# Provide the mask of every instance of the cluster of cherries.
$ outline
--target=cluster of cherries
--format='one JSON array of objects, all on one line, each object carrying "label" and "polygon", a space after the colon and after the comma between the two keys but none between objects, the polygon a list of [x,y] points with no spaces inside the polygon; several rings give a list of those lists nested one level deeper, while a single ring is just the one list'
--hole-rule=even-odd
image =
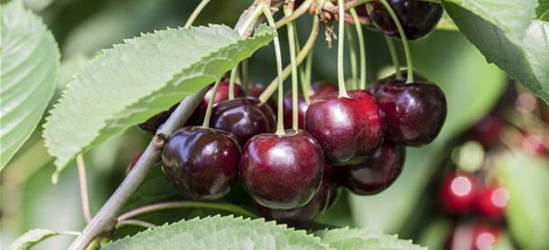
[{"label": "cluster of cherries", "polygon": [[[216,95],[212,95],[212,88],[206,95],[202,104],[193,115],[188,125],[176,131],[169,139],[162,154],[162,169],[176,190],[194,199],[203,200],[215,200],[227,194],[238,178],[253,199],[260,214],[267,218],[299,228],[309,227],[317,216],[323,213],[336,199],[338,186],[344,186],[353,192],[362,195],[371,195],[381,192],[394,182],[402,170],[406,146],[419,147],[432,142],[440,132],[446,117],[446,99],[440,88],[424,80],[408,83],[394,76],[376,82],[367,90],[338,91],[331,83],[314,84],[309,96],[312,101],[309,105],[301,95],[298,104],[299,129],[289,129],[293,110],[291,95],[287,95],[283,102],[286,130],[278,129],[271,102],[263,103],[256,98],[264,90],[261,84],[249,84],[247,97],[241,87],[235,84],[234,99],[228,100],[230,86],[226,80],[221,83]],[[442,11],[440,5],[426,2],[389,0],[400,17],[408,37],[417,38],[432,30]],[[417,16],[413,9],[422,6],[437,6],[439,12],[429,14],[436,17],[434,23],[408,19],[408,16]],[[176,106],[139,125],[145,130],[154,131],[164,122]],[[388,12],[379,10],[378,2],[371,2],[370,12],[373,20],[376,15],[382,18],[374,22],[389,35],[397,35],[387,31],[383,21]],[[209,126],[197,126],[196,121],[201,121],[209,102],[214,102]],[[396,30],[393,25],[386,28]]]},{"label": "cluster of cherries", "polygon": [[[463,172],[446,176],[441,185],[441,200],[445,211],[449,214],[458,218],[462,221],[473,221],[458,225],[451,239],[449,249],[456,249],[489,250],[496,246],[505,226],[504,218],[506,205],[511,197],[505,188],[489,177],[496,167],[489,160],[485,160],[482,168],[472,173]],[[495,109],[473,126],[465,137],[482,145],[482,149],[487,155],[511,147],[518,149],[535,157],[549,157],[549,141],[542,138],[549,138],[549,110],[540,105],[538,99],[529,93],[516,93],[515,86],[511,86]],[[524,124],[513,124],[508,121],[518,117]],[[502,138],[506,138],[511,145],[504,145]],[[537,126],[529,126],[533,123]]]}]

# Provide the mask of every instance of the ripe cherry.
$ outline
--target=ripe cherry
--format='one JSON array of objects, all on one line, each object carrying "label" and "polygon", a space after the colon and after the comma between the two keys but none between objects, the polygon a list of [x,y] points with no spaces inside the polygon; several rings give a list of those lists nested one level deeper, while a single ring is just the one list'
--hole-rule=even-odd
[{"label": "ripe cherry", "polygon": [[[420,38],[426,35],[434,29],[441,17],[443,12],[442,6],[436,3],[423,1],[405,0],[387,0],[387,1],[397,15],[405,34],[408,39],[412,40]],[[383,5],[378,1],[367,2],[368,13],[371,19],[376,26],[390,36],[401,38],[393,20]]]},{"label": "ripe cherry", "polygon": [[472,224],[467,224],[458,226],[454,232],[451,242],[451,247],[448,249],[455,250],[489,250],[494,249],[498,241],[501,234],[501,230],[485,222],[479,222]]},{"label": "ripe cherry", "polygon": [[255,82],[250,82],[249,84],[248,82],[248,87],[249,95],[254,97],[258,97],[262,94],[265,89],[265,87],[263,84]]},{"label": "ripe cherry", "polygon": [[305,130],[318,140],[328,158],[336,164],[344,163],[367,155],[375,150],[380,144],[384,136],[385,126],[383,114],[378,103],[367,91],[362,90],[348,91],[349,98],[343,97],[339,97],[335,94],[319,97],[313,101],[307,111],[305,119]]},{"label": "ripe cherry", "polygon": [[417,147],[422,146],[431,142],[438,136],[446,119],[447,107],[445,96],[441,89],[437,86],[426,82],[418,82],[406,84],[401,80],[393,80],[391,81],[385,81],[375,86],[376,96],[383,111],[384,111],[387,124],[387,130],[388,138],[397,143]]},{"label": "ripe cherry", "polygon": [[474,208],[477,197],[478,191],[476,180],[473,176],[462,174],[452,174],[447,177],[443,182],[441,189],[441,197],[444,208],[449,212],[455,214],[462,214],[470,211]]},{"label": "ripe cherry", "polygon": [[489,114],[483,118],[475,125],[471,129],[469,133],[472,138],[482,144],[486,148],[490,148],[496,146],[500,141],[500,136],[503,131],[504,124],[502,119],[495,115]]},{"label": "ripe cherry", "polygon": [[351,191],[360,195],[371,195],[376,194],[384,190],[394,182],[401,173],[404,163],[406,150],[404,146],[395,144],[389,141],[385,141],[377,150],[374,154],[365,157],[365,159],[359,163],[348,166],[337,167],[337,170],[342,184]]},{"label": "ripe cherry", "polygon": [[226,132],[214,129],[201,127],[185,127],[178,130],[171,136],[162,153],[162,169],[174,188],[178,191],[194,199],[205,200],[210,200],[217,199],[228,193],[237,179],[240,148],[236,139],[234,136]]},{"label": "ripe cherry", "polygon": [[338,91],[338,87],[334,84],[330,82],[315,82],[311,87],[313,91],[312,97],[313,99],[334,93]]},{"label": "ripe cherry", "polygon": [[[329,82],[320,82],[312,85],[312,92],[310,96],[311,100],[313,100],[318,97],[330,94],[335,92],[338,90],[336,86]],[[292,128],[293,120],[293,101],[291,91],[285,95],[283,100],[284,118],[285,128]],[[304,117],[308,107],[302,94],[300,93],[298,96],[298,128],[303,130],[304,126]]]},{"label": "ripe cherry", "polygon": [[229,132],[235,136],[242,147],[252,136],[263,133],[273,133],[276,128],[276,121],[274,113],[268,105],[260,103],[258,99],[253,97],[249,97],[247,98],[239,98],[219,103],[213,109],[211,119],[211,127],[217,129]]},{"label": "ripe cherry", "polygon": [[294,209],[305,205],[314,197],[321,183],[324,169],[324,157],[320,146],[314,138],[301,130],[286,130],[285,135],[271,134],[262,134],[252,137],[244,147],[240,163],[240,172],[243,185],[254,200],[263,206],[275,209]]},{"label": "ripe cherry", "polygon": [[337,196],[337,182],[332,169],[328,164],[326,166],[322,183],[317,193],[312,200],[308,202],[305,206],[288,210],[280,210],[268,208],[256,203],[256,207],[261,215],[268,220],[274,220],[282,224],[287,224],[288,226],[300,229],[305,229],[310,228],[315,219],[327,210]]},{"label": "ripe cherry", "polygon": [[[228,79],[225,79],[218,84],[220,84],[217,92],[214,99],[214,104],[217,104],[221,102],[229,99],[229,95],[230,83]],[[213,93],[214,88],[212,87],[211,87],[204,97],[203,104],[202,102],[203,113],[206,110],[210,100]],[[234,93],[235,97],[243,96],[244,95],[244,91],[239,84],[234,84]]]},{"label": "ripe cherry", "polygon": [[487,217],[492,219],[499,220],[503,218],[505,210],[509,200],[509,194],[506,189],[497,185],[491,185],[481,190],[478,196],[477,201],[477,207],[480,212]]}]

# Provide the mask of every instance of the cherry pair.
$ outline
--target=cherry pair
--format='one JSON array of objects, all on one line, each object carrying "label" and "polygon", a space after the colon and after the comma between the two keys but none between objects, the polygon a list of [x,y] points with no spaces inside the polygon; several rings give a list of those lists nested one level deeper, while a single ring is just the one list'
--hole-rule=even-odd
[{"label": "cherry pair", "polygon": [[455,174],[453,175],[449,175],[444,181],[441,188],[441,198],[446,211],[455,215],[462,215],[473,211],[477,211],[489,218],[496,220],[500,220],[504,217],[505,208],[509,199],[509,194],[505,189],[497,185],[492,185],[482,188],[480,188],[475,177],[471,175],[463,174]]}]

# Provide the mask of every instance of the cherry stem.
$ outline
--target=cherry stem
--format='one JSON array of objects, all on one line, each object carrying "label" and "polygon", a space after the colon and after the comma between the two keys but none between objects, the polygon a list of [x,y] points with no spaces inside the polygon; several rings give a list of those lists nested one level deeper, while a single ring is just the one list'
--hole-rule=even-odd
[{"label": "cherry stem", "polygon": [[304,71],[302,73],[302,77],[301,75],[302,81],[302,91],[305,103],[308,105],[312,101],[310,100],[311,90],[311,77],[312,67],[313,51],[311,51],[307,58]]},{"label": "cherry stem", "polygon": [[405,33],[400,21],[397,16],[393,9],[390,5],[386,0],[380,0],[380,1],[384,6],[390,15],[394,22],[397,28],[402,41],[407,63],[407,78],[406,83],[410,83],[414,81],[413,67],[413,63],[409,44]]},{"label": "cherry stem", "polygon": [[190,28],[198,16],[202,11],[208,4],[211,0],[202,0],[199,5],[195,8],[188,20],[186,22],[184,26],[184,28]]},{"label": "cherry stem", "polygon": [[[302,93],[303,96],[306,104],[310,104],[310,80],[308,80],[306,70],[311,68],[307,66],[310,62],[309,58],[312,54],[312,50],[308,56],[307,55],[307,60],[305,64],[300,66],[298,69],[299,75],[299,79],[301,83]],[[297,30],[294,28],[295,43],[296,47],[296,52],[299,54],[301,50],[299,36]],[[293,24],[294,26],[295,28],[295,24]]]},{"label": "cherry stem", "polygon": [[345,22],[344,18],[345,12],[344,0],[338,0],[339,16],[339,22],[338,45],[338,52],[337,65],[338,77],[339,93],[339,97],[348,97],[348,94],[346,90],[344,70],[344,39],[343,39],[345,31]]},{"label": "cherry stem", "polygon": [[212,209],[229,212],[233,214],[237,214],[253,218],[258,217],[250,212],[240,207],[231,204],[215,203],[208,202],[190,201],[168,201],[170,202],[165,202],[153,204],[148,205],[131,210],[123,214],[118,217],[118,222],[124,221],[141,215],[163,210],[181,208],[197,208]]},{"label": "cherry stem", "polygon": [[[296,130],[298,129],[298,74],[296,60],[296,44],[295,27],[293,22],[289,22],[287,25],[287,29],[289,46],[290,53],[291,67],[292,89],[292,128]],[[284,12],[285,16],[291,16],[294,7],[292,0],[286,4],[284,8]]]},{"label": "cherry stem", "polygon": [[231,100],[233,100],[235,97],[234,89],[235,87],[235,80],[237,73],[238,69],[238,65],[231,70],[229,81],[229,95],[228,99]]},{"label": "cherry stem", "polygon": [[400,68],[400,63],[398,55],[394,44],[393,39],[386,35],[385,36],[386,41],[389,51],[393,64],[395,68],[395,75],[397,80],[402,80],[403,78]]},{"label": "cherry stem", "polygon": [[356,8],[350,8],[350,13],[355,23],[355,26],[359,44],[360,67],[360,89],[365,89],[366,87],[366,71],[367,67],[366,54],[366,48],[364,40],[364,36],[362,28],[362,26],[360,23],[359,17],[355,9]]},{"label": "cherry stem", "polygon": [[79,184],[81,196],[81,203],[85,220],[88,224],[90,222],[92,218],[90,210],[89,203],[86,173],[85,167],[85,163],[82,154],[78,154],[76,158],[76,161],[78,170]]},{"label": "cherry stem", "polygon": [[[277,123],[277,127],[276,134],[281,135],[285,134],[284,126],[283,107],[283,80],[282,59],[280,45],[278,34],[278,32],[274,39],[275,58],[276,58],[278,81],[278,102]],[[273,17],[269,6],[263,5],[263,13],[266,17],[267,21],[271,27],[276,28],[275,22]]]},{"label": "cherry stem", "polygon": [[350,58],[351,62],[352,82],[353,89],[358,89],[358,73],[357,60],[356,45],[354,41],[354,37],[351,30],[347,29],[346,32],[349,43]]},{"label": "cherry stem", "polygon": [[[319,33],[319,20],[316,14],[313,20],[313,25],[311,29],[311,32],[305,44],[300,52],[297,56],[297,64],[300,65],[305,58],[311,51],[315,43]],[[290,65],[285,68],[284,69],[281,77],[278,76],[274,79],[271,82],[260,96],[259,98],[261,103],[265,103],[272,95],[276,91],[279,78],[286,79],[290,75],[291,71],[291,67]]]},{"label": "cherry stem", "polygon": [[214,102],[220,85],[220,81],[219,79],[215,82],[212,93],[210,97],[205,115],[202,126],[206,128],[209,128],[211,116],[212,111]]},{"label": "cherry stem", "polygon": [[285,25],[289,23],[290,23],[298,18],[308,11],[314,0],[305,0],[299,7],[293,11],[291,15],[287,15],[283,18],[276,22],[276,28],[280,28]]},{"label": "cherry stem", "polygon": [[249,84],[250,86],[249,80],[248,63],[248,59],[246,59],[242,62],[241,66],[242,82],[241,84],[244,86],[245,92],[248,96],[249,95],[250,89]]}]

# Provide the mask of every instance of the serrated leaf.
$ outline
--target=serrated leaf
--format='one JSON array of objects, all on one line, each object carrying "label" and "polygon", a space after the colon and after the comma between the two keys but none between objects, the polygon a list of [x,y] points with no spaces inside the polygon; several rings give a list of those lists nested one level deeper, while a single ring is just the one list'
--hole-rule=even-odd
[{"label": "serrated leaf", "polygon": [[[511,76],[523,84],[535,94],[549,104],[549,23],[537,20],[531,21],[532,17],[527,10],[536,5],[536,1],[519,1],[511,0],[514,4],[508,6],[507,1],[503,1],[502,8],[509,12],[514,12],[513,16],[506,16],[519,24],[513,29],[521,29],[514,32],[509,32],[508,28],[497,23],[492,22],[483,15],[453,3],[455,1],[443,1],[445,8],[456,24],[468,39],[479,49],[489,62],[492,62],[505,71]],[[524,7],[510,8],[517,4]],[[495,5],[499,6],[501,1],[499,1]]]},{"label": "serrated leaf", "polygon": [[340,228],[336,229],[319,231],[315,233],[322,238],[322,242],[327,244],[331,247],[338,250],[413,250],[425,250],[427,249],[414,244],[409,240],[401,240],[395,235],[387,235],[366,229],[359,229]]},{"label": "serrated leaf", "polygon": [[537,19],[542,21],[549,22],[549,0],[539,0],[538,2],[538,6],[536,10],[536,17]]},{"label": "serrated leaf", "polygon": [[547,240],[549,237],[549,170],[549,159],[533,157],[517,150],[513,152],[506,152],[496,156],[494,166],[498,167],[496,173],[497,178],[509,192],[510,199],[506,209],[506,218],[511,232],[519,245],[521,249],[549,249],[549,243]]},{"label": "serrated leaf", "polygon": [[117,241],[104,247],[105,250],[122,249],[132,249],[136,250],[143,249],[171,250],[176,249],[259,249],[265,250],[274,249],[284,249],[288,250],[297,249],[315,249],[313,250],[329,249],[329,247],[321,242],[319,238],[309,235],[304,231],[296,231],[285,226],[281,225],[277,225],[273,222],[266,222],[262,219],[252,220],[248,219],[236,218],[230,216],[224,217],[216,216],[200,219],[198,218],[186,221],[182,221],[141,232],[134,236]]},{"label": "serrated leaf", "polygon": [[78,232],[57,232],[45,229],[34,229],[27,232],[18,238],[9,246],[8,250],[25,250],[29,249],[40,242],[49,238],[53,236],[60,235],[78,235]]},{"label": "serrated leaf", "polygon": [[89,149],[135,124],[143,121],[176,103],[186,96],[196,92],[220,77],[240,61],[251,56],[253,52],[269,43],[274,38],[274,29],[263,26],[258,29],[254,37],[250,38],[241,37],[233,30],[225,26],[212,25],[208,27],[200,27],[188,29],[170,29],[143,35],[137,38],[126,40],[124,44],[116,45],[89,63],[69,86],[60,102],[52,112],[45,125],[44,135],[50,153],[57,158],[56,163],[59,172],[77,154]]},{"label": "serrated leaf", "polygon": [[1,80],[0,97],[1,101],[0,124],[0,140],[2,144],[0,151],[0,170],[2,169],[36,128],[54,92],[54,83],[59,64],[59,52],[57,44],[52,34],[45,26],[40,18],[23,7],[22,1],[16,0],[1,6],[1,53]]}]

